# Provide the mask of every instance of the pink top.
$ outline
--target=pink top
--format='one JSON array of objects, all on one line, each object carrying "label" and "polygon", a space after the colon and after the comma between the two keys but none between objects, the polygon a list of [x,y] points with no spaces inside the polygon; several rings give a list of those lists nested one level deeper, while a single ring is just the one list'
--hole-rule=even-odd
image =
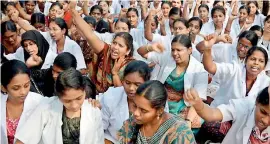
[{"label": "pink top", "polygon": [[270,142],[269,136],[266,128],[261,134],[258,128],[256,127],[254,128],[253,129],[249,139],[249,144],[269,144]]},{"label": "pink top", "polygon": [[16,132],[16,131],[20,118],[16,119],[9,119],[7,116],[6,121],[7,132],[8,144],[13,144],[14,142],[14,136]]}]

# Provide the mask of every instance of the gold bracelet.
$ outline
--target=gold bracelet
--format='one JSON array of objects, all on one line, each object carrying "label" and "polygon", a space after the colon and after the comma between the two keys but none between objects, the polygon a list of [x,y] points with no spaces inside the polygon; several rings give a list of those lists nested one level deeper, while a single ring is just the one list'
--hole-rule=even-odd
[{"label": "gold bracelet", "polygon": [[147,44],[146,48],[147,52],[150,52],[149,48],[149,44]]}]

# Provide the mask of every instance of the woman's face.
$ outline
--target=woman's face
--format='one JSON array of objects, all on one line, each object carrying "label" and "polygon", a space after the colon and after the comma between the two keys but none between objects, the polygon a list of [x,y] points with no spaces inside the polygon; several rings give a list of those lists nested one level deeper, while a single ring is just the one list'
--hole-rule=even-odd
[{"label": "woman's face", "polygon": [[167,4],[163,4],[161,8],[162,12],[164,17],[168,17],[169,15],[169,14],[171,7]]},{"label": "woman's face", "polygon": [[39,23],[36,23],[33,25],[38,31],[45,32],[45,24]]},{"label": "woman's face", "polygon": [[129,32],[129,29],[127,24],[123,22],[119,21],[118,21],[115,26],[115,33],[122,32]]},{"label": "woman's face", "polygon": [[215,11],[212,18],[215,25],[221,27],[222,27],[225,19],[225,15],[221,12],[219,11]]},{"label": "woman's face", "polygon": [[124,57],[128,55],[130,51],[129,51],[127,46],[125,42],[125,39],[119,36],[117,37],[113,40],[113,41],[111,45],[111,58],[115,60],[121,58],[119,57]]},{"label": "woman's face", "polygon": [[109,13],[109,7],[106,1],[101,1],[99,4],[99,5],[102,9],[103,11],[104,16],[105,15]]},{"label": "woman's face", "polygon": [[152,123],[152,122],[157,120],[158,116],[160,115],[159,112],[161,110],[158,110],[154,108],[152,108],[150,101],[145,98],[145,97],[137,95],[136,94],[134,99],[133,99],[135,106],[134,112],[133,112],[136,124],[143,124]]},{"label": "woman's face", "polygon": [[181,1],[179,0],[172,0],[172,7],[175,7],[180,8],[181,6]]},{"label": "woman's face", "polygon": [[255,116],[255,124],[259,129],[261,131],[265,130],[270,124],[270,107],[267,105],[263,105],[259,103],[256,103]]},{"label": "woman's face", "polygon": [[250,9],[250,14],[254,15],[255,13],[256,15],[257,8],[255,4],[254,3],[250,3],[248,6]]},{"label": "woman's face", "polygon": [[17,32],[7,31],[6,31],[3,36],[3,42],[8,44],[9,45],[15,45],[17,41],[17,35],[18,37]]},{"label": "woman's face", "polygon": [[85,99],[86,92],[84,90],[71,88],[70,89],[66,89],[63,94],[64,95],[59,96],[61,101],[62,102],[64,106],[66,111],[73,112],[78,112],[80,110],[83,103]]},{"label": "woman's face", "polygon": [[33,1],[29,1],[25,3],[25,6],[27,14],[33,14],[34,12],[35,7],[35,3]]},{"label": "woman's face", "polygon": [[98,9],[94,9],[91,13],[90,15],[96,19],[96,22],[99,22],[101,18],[102,14],[100,10]]},{"label": "woman's face", "polygon": [[52,74],[54,81],[56,81],[60,73],[64,71],[63,69],[58,66],[54,64],[52,68]]},{"label": "woman's face", "polygon": [[5,89],[2,85],[2,90],[8,94],[8,98],[17,102],[22,103],[24,102],[30,90],[30,80],[29,75],[25,74],[18,74],[14,76],[9,83]]},{"label": "woman's face", "polygon": [[65,33],[66,30],[65,29],[61,30],[61,28],[54,22],[50,22],[49,27],[49,31],[51,36],[53,40],[58,41],[62,39],[63,37],[64,39]]},{"label": "woman's face", "polygon": [[242,9],[238,12],[240,13],[239,17],[239,21],[243,22],[247,20],[246,19],[248,16],[247,10],[246,9]]},{"label": "woman's face", "polygon": [[264,55],[261,51],[255,50],[257,51],[254,51],[252,55],[247,58],[246,65],[247,74],[254,76],[256,76],[262,71],[263,71],[266,65],[265,66],[266,61]]},{"label": "woman's face", "polygon": [[241,38],[238,42],[237,49],[237,53],[239,58],[244,59],[246,57],[247,53],[248,50],[253,46],[251,42],[247,39],[245,38]]},{"label": "woman's face", "polygon": [[68,11],[69,9],[69,4],[63,0],[60,0],[59,2],[63,7],[64,12]]},{"label": "woman's face", "polygon": [[270,19],[268,19],[264,24],[264,33],[270,33]]},{"label": "woman's face", "polygon": [[128,98],[133,99],[135,97],[136,91],[139,86],[145,82],[144,79],[140,76],[139,72],[134,72],[132,73],[131,73],[125,76],[123,82],[123,86],[128,97]]},{"label": "woman's face", "polygon": [[181,34],[188,34],[189,33],[189,29],[180,21],[178,21],[174,23],[173,29],[173,33],[175,36]]},{"label": "woman's face", "polygon": [[34,41],[30,40],[26,40],[23,42],[23,46],[24,48],[27,52],[27,54],[28,52],[30,56],[33,55],[37,55],[38,53],[38,47]]},{"label": "woman's face", "polygon": [[199,9],[199,17],[202,19],[208,18],[209,12],[206,8],[202,7]]},{"label": "woman's face", "polygon": [[49,18],[51,19],[55,19],[57,16],[58,15],[61,13],[62,13],[62,9],[58,6],[57,5],[53,7],[49,10]]},{"label": "woman's face", "polygon": [[131,11],[127,13],[127,17],[130,22],[132,27],[135,28],[137,27],[138,23],[138,17],[135,11]]},{"label": "woman's face", "polygon": [[170,27],[173,27],[173,24],[175,20],[180,18],[180,16],[176,15],[171,15],[169,18],[169,23]]},{"label": "woman's face", "polygon": [[200,30],[200,25],[198,21],[194,20],[190,22],[189,25],[189,30],[191,35],[195,35],[199,34]]},{"label": "woman's face", "polygon": [[6,9],[6,13],[8,16],[12,16],[10,15],[14,13],[19,13],[17,9],[12,5],[8,5]]},{"label": "woman's face", "polygon": [[177,65],[178,64],[179,64],[189,61],[189,57],[192,52],[192,49],[190,48],[185,47],[181,44],[177,43],[179,42],[174,42],[173,44],[172,42],[172,47],[171,54]]}]

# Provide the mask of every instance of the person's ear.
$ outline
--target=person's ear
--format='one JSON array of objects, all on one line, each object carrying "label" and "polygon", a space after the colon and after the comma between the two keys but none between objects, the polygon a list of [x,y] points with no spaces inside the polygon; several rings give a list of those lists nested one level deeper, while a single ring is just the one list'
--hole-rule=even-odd
[{"label": "person's ear", "polygon": [[3,93],[7,93],[7,89],[2,85],[1,86],[1,90]]},{"label": "person's ear", "polygon": [[164,113],[164,107],[160,108],[157,110],[157,116],[161,117],[160,116]]}]

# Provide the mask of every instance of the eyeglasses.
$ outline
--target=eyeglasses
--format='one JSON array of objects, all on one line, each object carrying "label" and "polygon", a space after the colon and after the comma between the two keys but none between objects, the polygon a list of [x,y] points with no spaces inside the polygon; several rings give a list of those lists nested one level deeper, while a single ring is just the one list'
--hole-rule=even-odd
[{"label": "eyeglasses", "polygon": [[239,42],[240,43],[238,43],[240,47],[244,47],[245,49],[249,49],[250,47],[251,46],[247,46]]}]

